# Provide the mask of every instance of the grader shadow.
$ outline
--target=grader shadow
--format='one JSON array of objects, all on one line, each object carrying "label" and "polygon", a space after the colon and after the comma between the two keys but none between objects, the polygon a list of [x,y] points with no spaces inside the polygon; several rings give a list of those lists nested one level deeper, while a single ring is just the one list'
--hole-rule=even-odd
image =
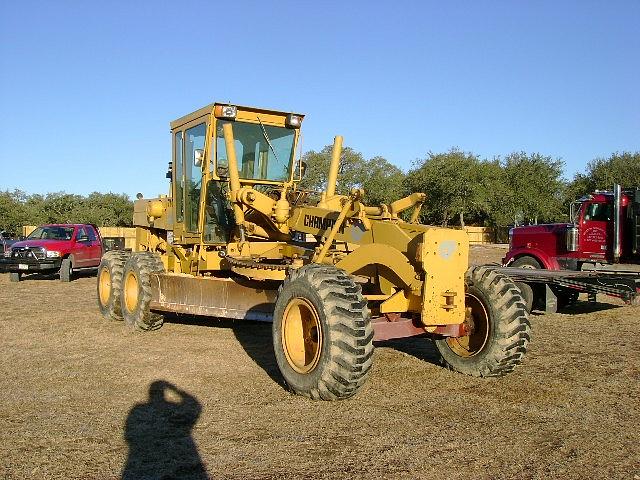
[{"label": "grader shadow", "polygon": [[440,366],[441,364],[440,355],[433,343],[425,334],[421,336],[418,336],[380,341],[374,343],[376,348],[386,347],[412,356],[425,362]]},{"label": "grader shadow", "polygon": [[[276,383],[286,390],[286,385],[277,365],[273,348],[271,323],[245,320],[237,320],[223,319],[201,316],[177,314],[165,314],[165,323],[171,323],[212,328],[222,328],[231,329],[242,348],[253,361]],[[440,355],[430,339],[426,336],[421,336],[395,339],[375,342],[374,347],[379,348],[390,348],[412,356],[420,360],[436,365],[441,365]]]},{"label": "grader shadow", "polygon": [[222,328],[231,329],[242,348],[254,362],[258,366],[277,384],[286,389],[285,383],[276,363],[272,340],[271,323],[246,320],[238,320],[222,319],[209,317],[188,315],[167,314],[164,322],[213,328]]}]

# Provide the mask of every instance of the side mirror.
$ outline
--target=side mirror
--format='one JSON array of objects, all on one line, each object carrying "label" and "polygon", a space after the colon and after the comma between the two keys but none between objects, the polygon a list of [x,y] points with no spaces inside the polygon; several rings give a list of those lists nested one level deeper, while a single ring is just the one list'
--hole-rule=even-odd
[{"label": "side mirror", "polygon": [[193,163],[195,167],[201,167],[203,163],[204,159],[204,150],[202,149],[196,149],[195,148],[194,153]]},{"label": "side mirror", "polygon": [[299,180],[302,180],[304,177],[306,173],[307,167],[307,163],[304,161],[300,160],[299,165]]}]

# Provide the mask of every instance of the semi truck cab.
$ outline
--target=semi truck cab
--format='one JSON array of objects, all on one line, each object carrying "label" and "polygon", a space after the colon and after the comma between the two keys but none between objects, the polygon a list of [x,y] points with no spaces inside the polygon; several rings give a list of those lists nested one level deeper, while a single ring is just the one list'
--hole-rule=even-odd
[{"label": "semi truck cab", "polygon": [[620,185],[615,185],[612,191],[596,191],[572,203],[570,213],[570,223],[523,226],[510,229],[510,248],[503,261],[504,266],[525,266],[555,270],[565,269],[572,270],[592,269],[600,264],[640,264],[640,188],[627,189],[623,190]]}]

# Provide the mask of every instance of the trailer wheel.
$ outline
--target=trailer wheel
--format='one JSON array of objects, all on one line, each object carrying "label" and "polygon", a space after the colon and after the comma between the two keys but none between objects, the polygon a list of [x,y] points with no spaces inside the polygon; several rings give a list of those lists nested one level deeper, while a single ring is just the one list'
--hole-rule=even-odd
[{"label": "trailer wheel", "polygon": [[119,321],[123,321],[121,305],[122,283],[124,267],[129,256],[127,252],[119,251],[110,251],[105,253],[98,268],[97,281],[97,297],[99,309],[104,317],[110,320]]},{"label": "trailer wheel", "polygon": [[59,277],[62,282],[70,282],[73,277],[73,260],[71,256],[65,258],[62,260],[59,272]]},{"label": "trailer wheel", "polygon": [[563,309],[573,305],[577,302],[580,292],[574,289],[560,287],[552,288],[557,298],[558,309]]},{"label": "trailer wheel", "polygon": [[159,329],[163,323],[163,316],[150,311],[149,306],[151,299],[151,273],[164,272],[164,266],[159,256],[151,252],[133,253],[124,266],[122,290],[121,307],[123,318],[127,325],[137,330],[146,331]]},{"label": "trailer wheel", "polygon": [[274,312],[273,341],[277,364],[289,388],[295,393],[317,400],[338,400],[354,396],[365,382],[372,366],[374,349],[373,342],[373,327],[370,321],[370,314],[360,288],[347,273],[332,266],[312,264],[292,271],[279,290]]},{"label": "trailer wheel", "polygon": [[472,376],[483,377],[495,377],[502,376],[510,372],[521,363],[530,340],[530,324],[521,293],[510,278],[487,267],[476,267],[469,270],[466,275],[466,304],[470,326],[472,331],[470,335],[457,338],[452,337],[435,340],[436,346],[441,355],[442,362],[450,369]]}]

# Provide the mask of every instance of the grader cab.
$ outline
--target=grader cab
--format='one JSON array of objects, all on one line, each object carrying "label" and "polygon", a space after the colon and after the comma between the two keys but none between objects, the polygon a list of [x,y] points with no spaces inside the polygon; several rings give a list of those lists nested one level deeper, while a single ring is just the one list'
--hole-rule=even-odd
[{"label": "grader cab", "polygon": [[364,383],[373,363],[374,341],[418,335],[432,337],[446,367],[473,376],[500,376],[513,370],[522,360],[529,342],[530,326],[521,294],[510,279],[485,267],[468,269],[468,239],[464,231],[418,224],[420,209],[427,196],[417,192],[386,205],[365,206],[363,190],[353,189],[348,195],[336,194],[342,139],[336,136],[325,189],[321,193],[299,189],[305,166],[297,152],[303,115],[215,103],[170,123],[174,153],[168,175],[171,181],[170,195],[135,201],[136,248],[133,253],[113,251],[105,255],[98,271],[98,304],[105,317],[121,321],[138,330],[155,330],[162,325],[163,313],[172,312],[239,319],[273,321],[273,343],[277,364],[288,386],[295,392],[315,399],[334,400],[353,396]]}]

